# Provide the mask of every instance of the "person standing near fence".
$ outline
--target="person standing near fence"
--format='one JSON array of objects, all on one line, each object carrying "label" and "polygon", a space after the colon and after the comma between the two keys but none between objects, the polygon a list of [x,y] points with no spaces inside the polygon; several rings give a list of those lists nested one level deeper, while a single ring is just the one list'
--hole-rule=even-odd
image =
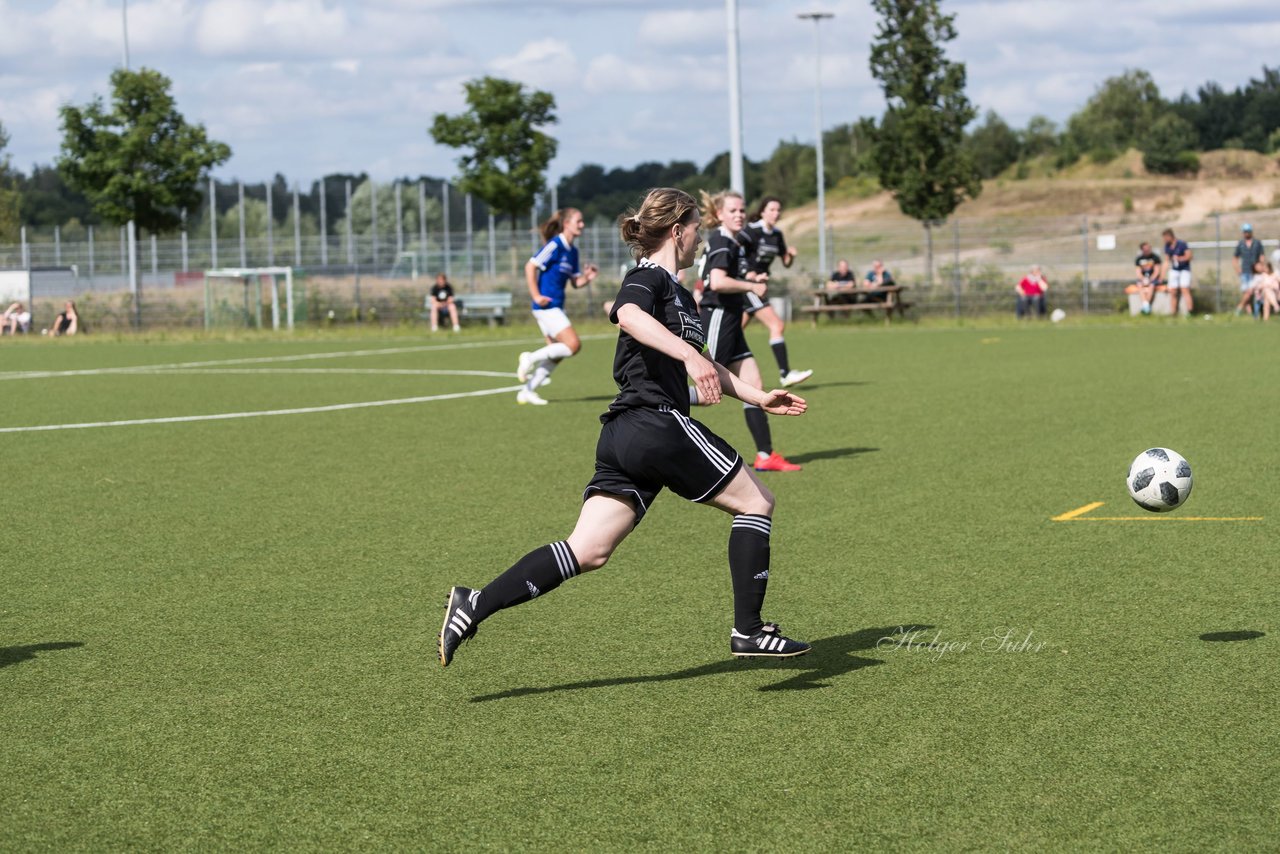
[{"label": "person standing near fence", "polygon": [[574,355],[582,349],[580,339],[563,309],[567,286],[584,287],[596,278],[599,269],[593,264],[581,269],[578,248],[573,244],[586,228],[582,213],[573,207],[556,210],[539,230],[546,243],[525,265],[526,282],[531,298],[532,313],[548,343],[540,350],[520,353],[517,365],[517,378],[526,385],[516,395],[519,404],[546,405],[547,401],[537,394],[536,389],[549,381],[550,375],[561,361]]},{"label": "person standing near fence", "polygon": [[1244,223],[1241,229],[1242,235],[1234,251],[1233,266],[1239,278],[1241,298],[1236,308],[1236,315],[1242,314],[1246,306],[1251,306],[1251,313],[1258,315],[1259,307],[1256,302],[1252,281],[1258,261],[1264,257],[1262,242],[1254,237],[1250,223]]},{"label": "person standing near fence", "polygon": [[[742,196],[734,191],[723,191],[713,196],[702,192],[702,221],[711,229],[700,265],[704,286],[700,307],[701,324],[706,331],[708,355],[756,389],[763,389],[761,373],[743,333],[742,321],[747,305],[746,294],[751,293],[762,297],[767,285],[749,270],[744,249],[736,238],[745,223],[745,204]],[[758,471],[798,471],[802,467],[787,460],[773,448],[770,429],[765,413],[757,406],[744,399],[744,417],[757,448],[754,468]]]},{"label": "person standing near fence", "polygon": [[1165,257],[1164,279],[1168,290],[1172,313],[1189,316],[1193,307],[1193,301],[1191,289],[1191,265],[1193,253],[1184,240],[1178,239],[1172,229],[1163,230]]},{"label": "person standing near fence", "polygon": [[[688,500],[712,506],[733,516],[728,539],[728,561],[733,600],[730,654],[735,657],[786,658],[809,653],[810,644],[784,636],[778,626],[761,618],[770,571],[771,525],[776,499],[728,443],[689,416],[688,386],[691,381],[709,405],[719,402],[723,393],[749,402],[772,414],[798,416],[807,411],[806,401],[785,390],[762,392],[703,354],[707,343],[690,292],[676,281],[676,272],[692,263],[699,244],[699,210],[694,198],[679,189],[652,189],[638,208],[618,220],[622,239],[640,263],[625,275],[609,316],[619,329],[613,369],[618,394],[601,418],[602,426],[596,449],[595,473],[585,489],[577,523],[569,537],[532,550],[482,588],[451,587],[438,640],[439,662],[448,667],[462,642],[474,636],[480,623],[499,611],[532,601],[587,571],[600,569],[642,520],[664,487]],[[658,648],[670,645],[658,610],[654,624],[640,631]],[[541,646],[549,657],[561,656],[566,650],[539,644],[531,626],[525,649]],[[679,558],[683,546],[679,538],[669,538],[667,551],[672,560]]]},{"label": "person standing near fence", "polygon": [[[772,264],[776,258],[787,268],[791,267],[796,255],[794,247],[788,246],[781,230],[776,227],[782,208],[781,202],[777,197],[765,196],[758,207],[753,221],[738,234],[738,239],[744,248],[749,270],[757,274],[757,281],[768,281]],[[743,322],[744,328],[753,316],[766,326],[770,335],[769,343],[779,368],[781,386],[788,387],[804,382],[813,374],[812,370],[791,370],[784,334],[785,324],[767,300],[749,291],[746,295],[747,307]]]}]

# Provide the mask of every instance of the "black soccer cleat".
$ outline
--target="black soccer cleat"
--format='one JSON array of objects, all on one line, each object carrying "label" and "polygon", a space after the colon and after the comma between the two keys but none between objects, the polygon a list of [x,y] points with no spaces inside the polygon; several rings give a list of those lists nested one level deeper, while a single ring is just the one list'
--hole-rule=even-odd
[{"label": "black soccer cleat", "polygon": [[731,632],[731,654],[736,657],[770,657],[777,658],[801,656],[812,650],[809,644],[783,636],[779,626],[774,623],[766,623],[760,630],[750,636],[742,634],[735,629]]},{"label": "black soccer cleat", "polygon": [[444,666],[448,666],[460,644],[476,634],[478,624],[474,619],[474,607],[481,592],[467,587],[456,586],[451,589],[438,642],[440,663]]}]

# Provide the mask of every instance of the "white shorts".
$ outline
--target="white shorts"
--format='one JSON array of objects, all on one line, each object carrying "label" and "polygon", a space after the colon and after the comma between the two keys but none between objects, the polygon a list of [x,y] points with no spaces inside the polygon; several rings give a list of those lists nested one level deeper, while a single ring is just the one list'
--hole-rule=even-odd
[{"label": "white shorts", "polygon": [[533,310],[533,315],[537,322],[540,329],[545,336],[553,339],[566,329],[571,327],[571,322],[563,310],[559,308],[551,308],[547,309]]},{"label": "white shorts", "polygon": [[1179,270],[1171,269],[1169,273],[1167,287],[1171,290],[1184,288],[1188,289],[1191,288],[1191,270]]}]

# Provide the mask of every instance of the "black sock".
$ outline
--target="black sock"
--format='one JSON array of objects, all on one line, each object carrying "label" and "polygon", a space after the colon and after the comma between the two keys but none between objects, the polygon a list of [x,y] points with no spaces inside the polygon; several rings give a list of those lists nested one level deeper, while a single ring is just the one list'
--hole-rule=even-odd
[{"label": "black sock", "polygon": [[734,517],[728,545],[728,553],[734,600],[734,627],[739,633],[750,635],[760,630],[764,624],[760,614],[765,596],[769,576],[771,519],[767,516],[745,514]]},{"label": "black sock", "polygon": [[783,376],[790,372],[789,361],[785,340],[782,338],[770,341],[770,345],[773,352],[781,374]]},{"label": "black sock", "polygon": [[767,421],[768,415],[758,407],[744,404],[744,414],[747,425],[759,452],[767,455],[772,452],[771,432]]},{"label": "black sock", "polygon": [[483,588],[473,613],[474,620],[478,622],[500,610],[521,604],[553,589],[579,573],[579,563],[566,541],[561,541],[533,550]]}]

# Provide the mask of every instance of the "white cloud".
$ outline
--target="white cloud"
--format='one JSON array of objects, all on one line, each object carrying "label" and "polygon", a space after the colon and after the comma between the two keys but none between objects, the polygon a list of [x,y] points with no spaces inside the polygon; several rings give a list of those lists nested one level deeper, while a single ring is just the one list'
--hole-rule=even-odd
[{"label": "white cloud", "polygon": [[297,56],[329,55],[340,50],[351,28],[347,14],[342,7],[333,8],[322,0],[274,0],[264,3],[247,0],[210,0],[200,12],[195,35],[195,45],[205,54],[211,56],[247,55],[264,53]]},{"label": "white cloud", "polygon": [[515,55],[496,58],[490,62],[490,67],[500,75],[537,88],[551,89],[562,86],[576,86],[579,80],[579,69],[576,57],[567,43],[559,39],[548,38],[526,43]]}]

